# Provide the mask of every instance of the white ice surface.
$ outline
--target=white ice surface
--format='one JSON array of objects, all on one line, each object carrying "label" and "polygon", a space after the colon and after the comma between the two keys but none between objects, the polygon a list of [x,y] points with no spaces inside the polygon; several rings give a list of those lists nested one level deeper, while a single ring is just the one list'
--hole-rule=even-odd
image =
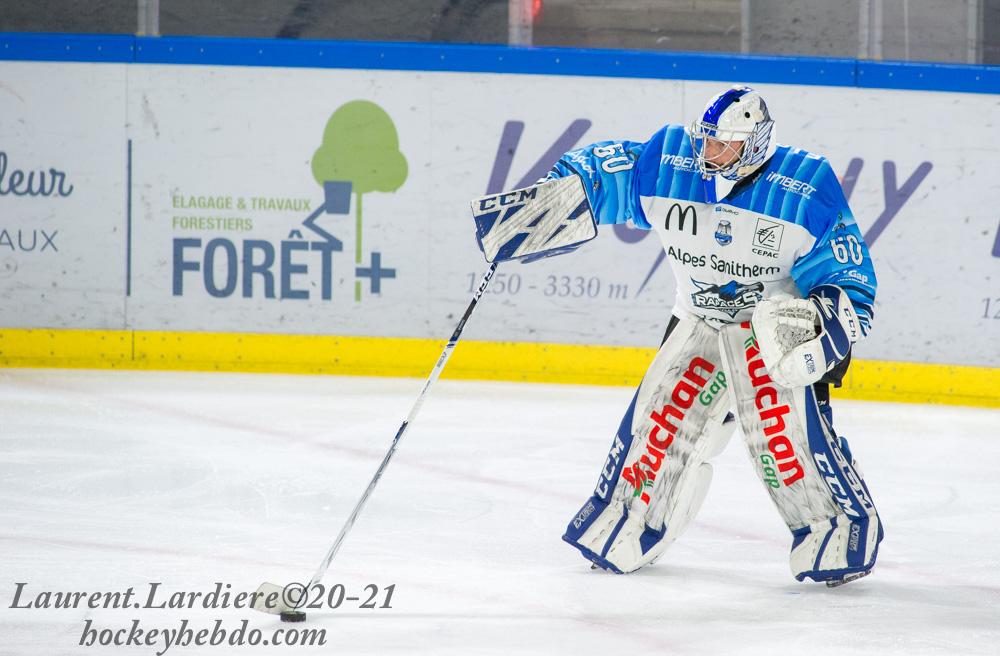
[{"label": "white ice surface", "polygon": [[853,402],[834,403],[838,430],[849,438],[887,527],[878,565],[869,578],[834,590],[793,581],[787,563],[790,536],[754,475],[738,436],[717,462],[715,482],[696,522],[656,565],[626,577],[596,571],[559,537],[590,491],[632,391],[628,389],[441,381],[434,390],[325,581],[345,583],[349,595],[365,597],[364,584],[395,585],[391,609],[365,610],[348,601],[338,610],[313,611],[305,625],[281,625],[275,617],[238,609],[11,609],[16,582],[25,582],[22,604],[44,591],[134,591],[143,600],[150,582],[162,582],[160,600],[176,590],[209,592],[217,581],[248,592],[265,580],[284,582],[308,579],[376,467],[423,381],[395,379],[38,370],[0,371],[0,654],[139,654],[163,651],[162,639],[153,647],[79,647],[86,619],[97,629],[118,629],[138,619],[144,629],[175,627],[184,618],[197,630],[220,618],[228,629],[245,620],[265,633],[292,626],[327,630],[325,647],[170,647],[168,654],[278,653],[381,654],[1000,654],[1000,411]]}]

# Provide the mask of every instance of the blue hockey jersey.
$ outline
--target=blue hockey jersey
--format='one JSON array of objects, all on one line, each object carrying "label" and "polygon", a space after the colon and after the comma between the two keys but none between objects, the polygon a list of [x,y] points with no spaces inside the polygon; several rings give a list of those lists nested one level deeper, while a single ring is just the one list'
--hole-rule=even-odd
[{"label": "blue hockey jersey", "polygon": [[873,320],[876,279],[870,255],[833,170],[826,159],[803,150],[780,146],[758,171],[736,184],[723,199],[716,198],[716,177],[706,180],[699,172],[690,138],[683,126],[667,125],[646,142],[601,142],[565,153],[548,176],[552,178],[573,174],[580,175],[599,224],[631,223],[635,227],[657,231],[677,281],[676,315],[701,317],[714,324],[748,321],[758,300],[780,293],[803,297],[820,284],[834,284],[844,289],[852,301],[866,336]]}]

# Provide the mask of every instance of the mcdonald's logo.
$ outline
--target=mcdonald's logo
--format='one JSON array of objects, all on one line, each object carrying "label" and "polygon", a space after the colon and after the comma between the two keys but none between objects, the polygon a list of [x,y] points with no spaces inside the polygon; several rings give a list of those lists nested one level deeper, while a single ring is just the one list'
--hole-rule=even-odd
[{"label": "mcdonald's logo", "polygon": [[697,236],[697,213],[695,207],[691,205],[687,206],[683,206],[675,202],[669,209],[666,215],[664,229],[669,230],[671,225],[671,221],[676,211],[677,217],[677,229],[683,231],[689,214],[691,218],[691,235]]}]

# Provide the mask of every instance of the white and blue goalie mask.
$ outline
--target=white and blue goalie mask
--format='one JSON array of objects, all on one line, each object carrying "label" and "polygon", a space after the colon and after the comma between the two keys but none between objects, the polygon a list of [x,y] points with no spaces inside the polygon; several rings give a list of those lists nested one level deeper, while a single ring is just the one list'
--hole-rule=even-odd
[{"label": "white and blue goalie mask", "polygon": [[[737,181],[754,172],[769,156],[769,147],[773,130],[773,123],[766,105],[759,93],[747,86],[737,85],[717,95],[710,99],[700,119],[693,122],[689,129],[698,166],[704,176],[720,175],[729,180]],[[706,149],[712,144],[713,160],[727,162],[721,166],[706,159]]]}]

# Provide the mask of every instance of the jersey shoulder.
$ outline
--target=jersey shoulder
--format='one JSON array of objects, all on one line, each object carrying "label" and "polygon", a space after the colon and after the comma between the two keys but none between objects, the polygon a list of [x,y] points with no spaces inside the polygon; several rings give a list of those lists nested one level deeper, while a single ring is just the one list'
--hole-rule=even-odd
[{"label": "jersey shoulder", "polygon": [[[653,135],[644,145],[642,165],[650,169],[658,169],[662,166],[666,166],[690,170],[696,170],[696,166],[693,162],[693,147],[685,127],[677,124],[667,124]],[[683,162],[685,158],[692,160],[688,163]]]},{"label": "jersey shoulder", "polygon": [[656,133],[646,143],[638,164],[638,192],[641,197],[660,197],[705,202],[705,195],[701,175],[687,129],[680,124],[667,124]]},{"label": "jersey shoulder", "polygon": [[733,205],[777,219],[802,226],[815,236],[822,234],[828,228],[831,218],[846,210],[847,206],[840,183],[827,158],[807,150],[783,145],[779,145],[775,152],[750,184],[740,191],[732,201]]}]

